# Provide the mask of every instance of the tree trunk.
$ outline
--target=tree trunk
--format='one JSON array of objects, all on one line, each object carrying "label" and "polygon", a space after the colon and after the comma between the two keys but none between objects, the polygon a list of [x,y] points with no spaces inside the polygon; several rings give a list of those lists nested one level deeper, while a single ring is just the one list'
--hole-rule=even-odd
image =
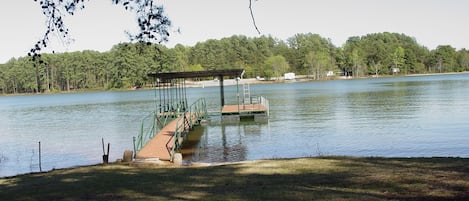
[{"label": "tree trunk", "polygon": [[49,77],[50,77],[49,73],[49,69],[50,68],[46,67],[46,83],[47,87],[46,85],[46,91],[49,92],[50,92],[50,81]]},{"label": "tree trunk", "polygon": [[40,78],[39,71],[39,67],[35,62],[34,65],[36,68],[36,73],[35,71],[36,77],[36,83],[37,85],[36,89],[36,93],[40,93],[41,91],[41,83],[42,85]]},{"label": "tree trunk", "polygon": [[70,81],[68,77],[66,81],[66,86],[67,92],[70,92]]}]

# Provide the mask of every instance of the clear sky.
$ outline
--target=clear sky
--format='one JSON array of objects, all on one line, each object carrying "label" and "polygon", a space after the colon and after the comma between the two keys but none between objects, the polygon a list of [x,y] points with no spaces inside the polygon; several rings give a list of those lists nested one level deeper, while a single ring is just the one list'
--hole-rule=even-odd
[{"label": "clear sky", "polygon": [[[404,33],[415,38],[417,42],[431,49],[435,48],[439,45],[450,45],[456,49],[469,48],[469,0],[257,0],[253,0],[253,6],[254,14],[259,28],[262,34],[269,35],[284,40],[298,33],[316,33],[331,40],[336,46],[342,46],[350,36],[362,36],[369,33],[388,32]],[[175,44],[192,45],[212,38],[217,39],[234,35],[245,35],[251,37],[259,36],[253,26],[248,8],[249,0],[161,0],[156,2],[164,5],[167,14],[172,20],[175,29],[180,28],[181,33],[173,33],[167,46],[172,48]],[[71,31],[71,35],[74,40],[71,44],[64,46],[59,40],[54,38],[52,45],[46,52],[57,51],[55,52],[90,50],[107,51],[115,44],[128,41],[124,31],[137,29],[135,17],[120,6],[113,6],[110,0],[92,0],[87,3],[87,8],[76,15],[65,19]],[[42,35],[45,29],[45,21],[38,3],[31,0],[11,0],[0,2],[0,63],[4,63],[13,57],[25,56],[29,50]]]}]

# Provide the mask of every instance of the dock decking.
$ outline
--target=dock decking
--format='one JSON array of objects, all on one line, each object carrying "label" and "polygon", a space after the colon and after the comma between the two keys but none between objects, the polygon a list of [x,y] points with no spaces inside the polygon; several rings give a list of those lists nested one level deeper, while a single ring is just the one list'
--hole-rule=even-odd
[{"label": "dock decking", "polygon": [[[178,121],[183,121],[184,116],[180,116],[170,122],[153,137],[141,150],[136,153],[135,157],[142,159],[153,158],[157,158],[161,160],[167,160],[167,161],[171,160],[171,151],[175,143],[175,137],[176,129],[178,129],[177,131],[184,134],[179,136],[178,142],[181,143],[183,142],[185,133],[184,132],[185,126],[177,127]],[[186,113],[186,119],[189,120],[191,119],[190,116],[192,114]],[[193,119],[193,121],[198,121],[198,119]],[[190,123],[194,124],[195,122]]]},{"label": "dock decking", "polygon": [[260,104],[242,104],[238,105],[225,105],[221,111],[222,115],[249,115],[253,114],[266,113],[267,109],[264,105]]}]

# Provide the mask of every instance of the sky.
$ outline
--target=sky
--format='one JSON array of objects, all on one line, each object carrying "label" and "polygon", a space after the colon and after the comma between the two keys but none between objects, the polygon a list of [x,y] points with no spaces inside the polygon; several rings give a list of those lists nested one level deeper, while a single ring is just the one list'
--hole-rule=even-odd
[{"label": "sky", "polygon": [[[458,50],[464,48],[469,50],[469,0],[257,0],[253,0],[253,11],[257,25],[263,35],[268,35],[283,40],[293,36],[298,33],[315,33],[331,40],[334,45],[342,46],[350,36],[363,36],[370,33],[393,32],[402,33],[415,38],[418,43],[430,49],[434,49],[439,45],[450,45]],[[179,44],[191,46],[209,39],[219,39],[236,35],[244,35],[250,37],[260,36],[254,28],[249,9],[249,0],[156,0],[156,2],[163,5],[167,14],[172,21],[174,31],[165,45],[169,47]],[[86,5],[85,9],[72,16],[65,19],[70,31],[70,35],[73,40],[69,44],[53,36],[51,44],[44,52],[69,52],[87,50],[108,51],[116,44],[129,41],[125,31],[133,32],[138,28],[134,15],[119,6],[112,5],[110,0],[90,0]],[[1,1],[0,6],[0,63],[4,63],[13,58],[25,56],[28,52],[41,37],[45,31],[45,18],[42,14],[39,3],[32,0],[17,0],[13,1]],[[179,29],[180,33],[175,31]]]}]

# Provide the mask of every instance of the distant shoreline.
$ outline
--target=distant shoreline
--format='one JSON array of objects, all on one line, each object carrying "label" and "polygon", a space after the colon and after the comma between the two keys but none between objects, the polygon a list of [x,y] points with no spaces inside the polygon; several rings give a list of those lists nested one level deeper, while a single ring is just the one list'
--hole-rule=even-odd
[{"label": "distant shoreline", "polygon": [[[307,82],[323,81],[342,80],[369,79],[374,79],[387,78],[427,76],[450,75],[465,74],[469,74],[469,71],[464,71],[462,72],[434,73],[428,73],[400,75],[384,75],[376,77],[372,75],[371,76],[355,77],[343,77],[339,76],[331,77],[328,79],[320,79],[318,80],[312,79],[313,75],[297,75],[295,79],[291,80],[286,80],[281,77],[277,80],[257,80],[256,78],[252,78],[240,79],[237,83],[241,85],[244,84],[277,84],[284,83]],[[27,93],[5,94],[0,94],[0,97],[17,96],[41,95],[60,94],[88,93],[89,92],[126,91],[145,90],[149,90],[155,87],[143,87],[141,88],[135,88],[107,89],[109,90],[101,89],[85,89],[66,91],[49,92],[37,93]],[[186,87],[190,88],[194,88],[215,87],[220,86],[218,80],[206,80],[202,81],[186,81]],[[224,86],[231,86],[236,85],[236,79],[224,79]]]},{"label": "distant shoreline", "polygon": [[469,71],[465,71],[461,72],[454,72],[440,73],[436,73],[420,74],[413,74],[403,75],[408,77],[419,76],[428,76],[443,75],[449,75],[464,74],[469,74]]},{"label": "distant shoreline", "polygon": [[[437,73],[419,74],[395,75],[387,75],[375,77],[374,76],[352,77],[344,77],[336,76],[329,79],[324,79],[316,80],[312,79],[313,75],[297,75],[295,79],[291,80],[286,80],[282,78],[275,80],[257,80],[256,78],[252,78],[242,79],[238,81],[238,84],[270,84],[283,83],[306,82],[324,81],[343,80],[366,79],[392,78],[403,77],[431,76],[446,75],[469,74],[469,71],[465,71],[463,72]],[[189,84],[189,87],[208,87],[219,86],[219,82],[216,80],[207,80],[205,81],[186,81],[186,85]],[[224,79],[224,86],[229,86],[236,85],[236,79]]]}]

